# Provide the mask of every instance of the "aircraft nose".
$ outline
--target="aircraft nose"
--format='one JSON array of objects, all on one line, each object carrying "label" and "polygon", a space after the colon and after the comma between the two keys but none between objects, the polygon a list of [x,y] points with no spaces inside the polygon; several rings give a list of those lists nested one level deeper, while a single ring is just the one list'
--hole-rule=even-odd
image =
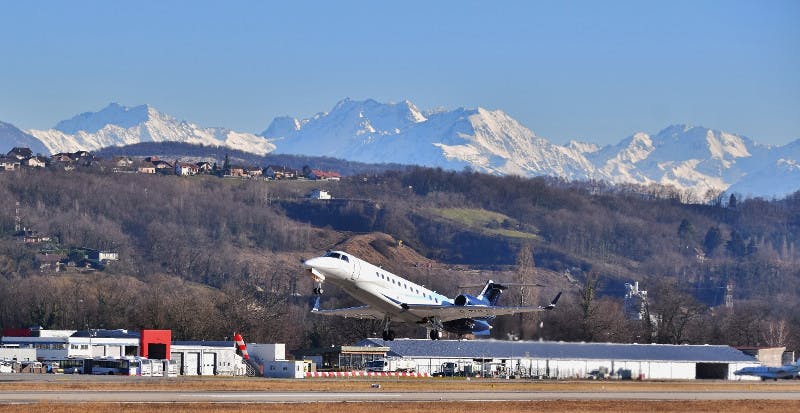
[{"label": "aircraft nose", "polygon": [[316,257],[305,261],[304,264],[306,267],[319,269],[326,270],[331,270],[337,268],[335,264],[339,264],[332,259],[325,257]]}]

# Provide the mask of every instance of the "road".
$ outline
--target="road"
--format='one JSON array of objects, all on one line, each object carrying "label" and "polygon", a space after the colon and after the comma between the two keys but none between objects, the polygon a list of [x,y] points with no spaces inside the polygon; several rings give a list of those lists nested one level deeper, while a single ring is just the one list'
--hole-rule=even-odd
[{"label": "road", "polygon": [[669,391],[619,392],[586,392],[574,391],[552,392],[511,392],[501,391],[457,392],[453,391],[435,392],[388,392],[377,389],[373,391],[359,392],[295,392],[207,391],[203,392],[185,391],[89,391],[83,390],[17,391],[0,391],[0,403],[67,402],[164,402],[191,403],[195,402],[226,403],[295,403],[318,402],[363,402],[434,401],[531,401],[554,400],[761,400],[800,400],[800,393],[789,391],[760,392],[734,391],[675,392]]}]

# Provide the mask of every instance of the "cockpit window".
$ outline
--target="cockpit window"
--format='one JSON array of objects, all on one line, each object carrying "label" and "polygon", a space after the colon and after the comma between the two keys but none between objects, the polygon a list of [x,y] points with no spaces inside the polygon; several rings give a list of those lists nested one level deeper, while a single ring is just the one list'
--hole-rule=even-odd
[{"label": "cockpit window", "polygon": [[342,254],[341,257],[341,259],[347,262],[349,262],[349,258],[346,255]]},{"label": "cockpit window", "polygon": [[334,252],[328,252],[325,256],[325,257],[329,257],[338,259],[342,256],[338,253]]}]

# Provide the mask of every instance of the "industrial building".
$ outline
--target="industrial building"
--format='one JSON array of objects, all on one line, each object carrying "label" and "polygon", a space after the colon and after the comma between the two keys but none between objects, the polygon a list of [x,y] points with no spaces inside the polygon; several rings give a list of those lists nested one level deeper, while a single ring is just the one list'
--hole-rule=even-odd
[{"label": "industrial building", "polygon": [[121,359],[138,357],[155,360],[170,360],[174,365],[177,374],[188,376],[229,376],[262,375],[266,377],[301,378],[311,369],[310,362],[286,360],[285,344],[249,344],[251,362],[247,362],[237,351],[233,341],[171,341],[171,330],[144,330],[140,331],[92,329],[88,330],[48,330],[39,328],[5,329],[0,344],[0,360],[24,362],[33,361],[70,363],[86,359]]},{"label": "industrial building", "polygon": [[171,344],[170,351],[170,359],[176,361],[179,375],[194,376],[210,376],[214,375],[233,376],[242,376],[247,375],[247,366],[241,356],[237,355],[233,342],[225,341],[176,341]]},{"label": "industrial building", "polygon": [[258,367],[258,375],[273,378],[303,378],[307,372],[311,371],[311,363],[300,360],[286,360],[286,356],[285,344],[260,344],[252,343],[247,346],[251,362],[254,366]]},{"label": "industrial building", "polygon": [[[744,380],[748,378],[734,376],[733,372],[744,367],[760,365],[755,359],[729,346],[713,345],[614,344],[610,343],[580,343],[484,340],[439,340],[399,339],[391,342],[371,337],[358,343],[354,347],[386,349],[380,356],[405,358],[416,361],[417,372],[437,375],[448,369],[461,373],[488,376],[547,378],[565,379],[610,377],[624,379],[713,379]],[[343,363],[350,363],[352,369],[360,369],[353,362],[350,354],[342,354]]]},{"label": "industrial building", "polygon": [[0,344],[0,354],[4,360],[27,361],[34,360],[44,362],[89,359],[120,359],[138,357],[156,360],[174,360],[179,375],[244,375],[248,372],[241,356],[237,355],[233,342],[171,342],[171,330],[144,330],[136,332],[121,329],[117,330],[94,329],[88,330],[49,330],[37,328],[24,329],[5,329]]},{"label": "industrial building", "polygon": [[61,359],[107,357],[120,358],[139,355],[141,335],[137,332],[130,332],[126,330],[49,330],[33,328],[34,329],[7,329],[3,331],[2,346],[7,348],[32,349],[36,350],[36,358],[40,360],[52,360]]}]

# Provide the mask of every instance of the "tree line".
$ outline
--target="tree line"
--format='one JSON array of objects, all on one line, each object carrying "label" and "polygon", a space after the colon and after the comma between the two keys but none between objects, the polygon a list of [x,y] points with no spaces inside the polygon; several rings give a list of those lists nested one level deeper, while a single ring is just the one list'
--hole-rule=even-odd
[{"label": "tree line", "polygon": [[[520,252],[531,248],[534,273],[560,274],[573,280],[557,310],[538,319],[498,319],[497,336],[512,332],[524,338],[627,342],[718,343],[748,345],[778,343],[798,347],[800,279],[797,238],[800,233],[800,192],[780,200],[729,198],[724,202],[687,204],[670,192],[540,178],[505,177],[422,168],[359,173],[340,182],[274,182],[118,174],[95,170],[25,170],[0,174],[0,327],[39,325],[49,328],[105,327],[110,328],[171,328],[181,339],[223,339],[235,328],[256,340],[283,341],[295,346],[346,344],[380,328],[368,322],[309,317],[307,297],[311,287],[299,263],[359,233],[384,232],[443,266],[467,266],[496,279],[517,277]],[[116,250],[121,258],[101,273],[41,273],[37,247],[23,245],[14,239],[16,201],[24,224],[54,237],[61,245]],[[534,236],[528,240],[492,235],[431,213],[433,209],[458,208],[491,210],[509,217],[505,225]],[[659,317],[657,322],[626,320],[621,308],[622,284],[638,280],[653,297],[649,311]],[[409,266],[403,272],[410,278],[452,293],[456,272],[429,271]],[[312,189],[327,189],[337,199],[329,203],[303,200]],[[722,307],[723,288],[733,284],[734,309]],[[327,304],[353,305],[346,296],[334,290]],[[520,299],[510,292],[507,304]]]}]

